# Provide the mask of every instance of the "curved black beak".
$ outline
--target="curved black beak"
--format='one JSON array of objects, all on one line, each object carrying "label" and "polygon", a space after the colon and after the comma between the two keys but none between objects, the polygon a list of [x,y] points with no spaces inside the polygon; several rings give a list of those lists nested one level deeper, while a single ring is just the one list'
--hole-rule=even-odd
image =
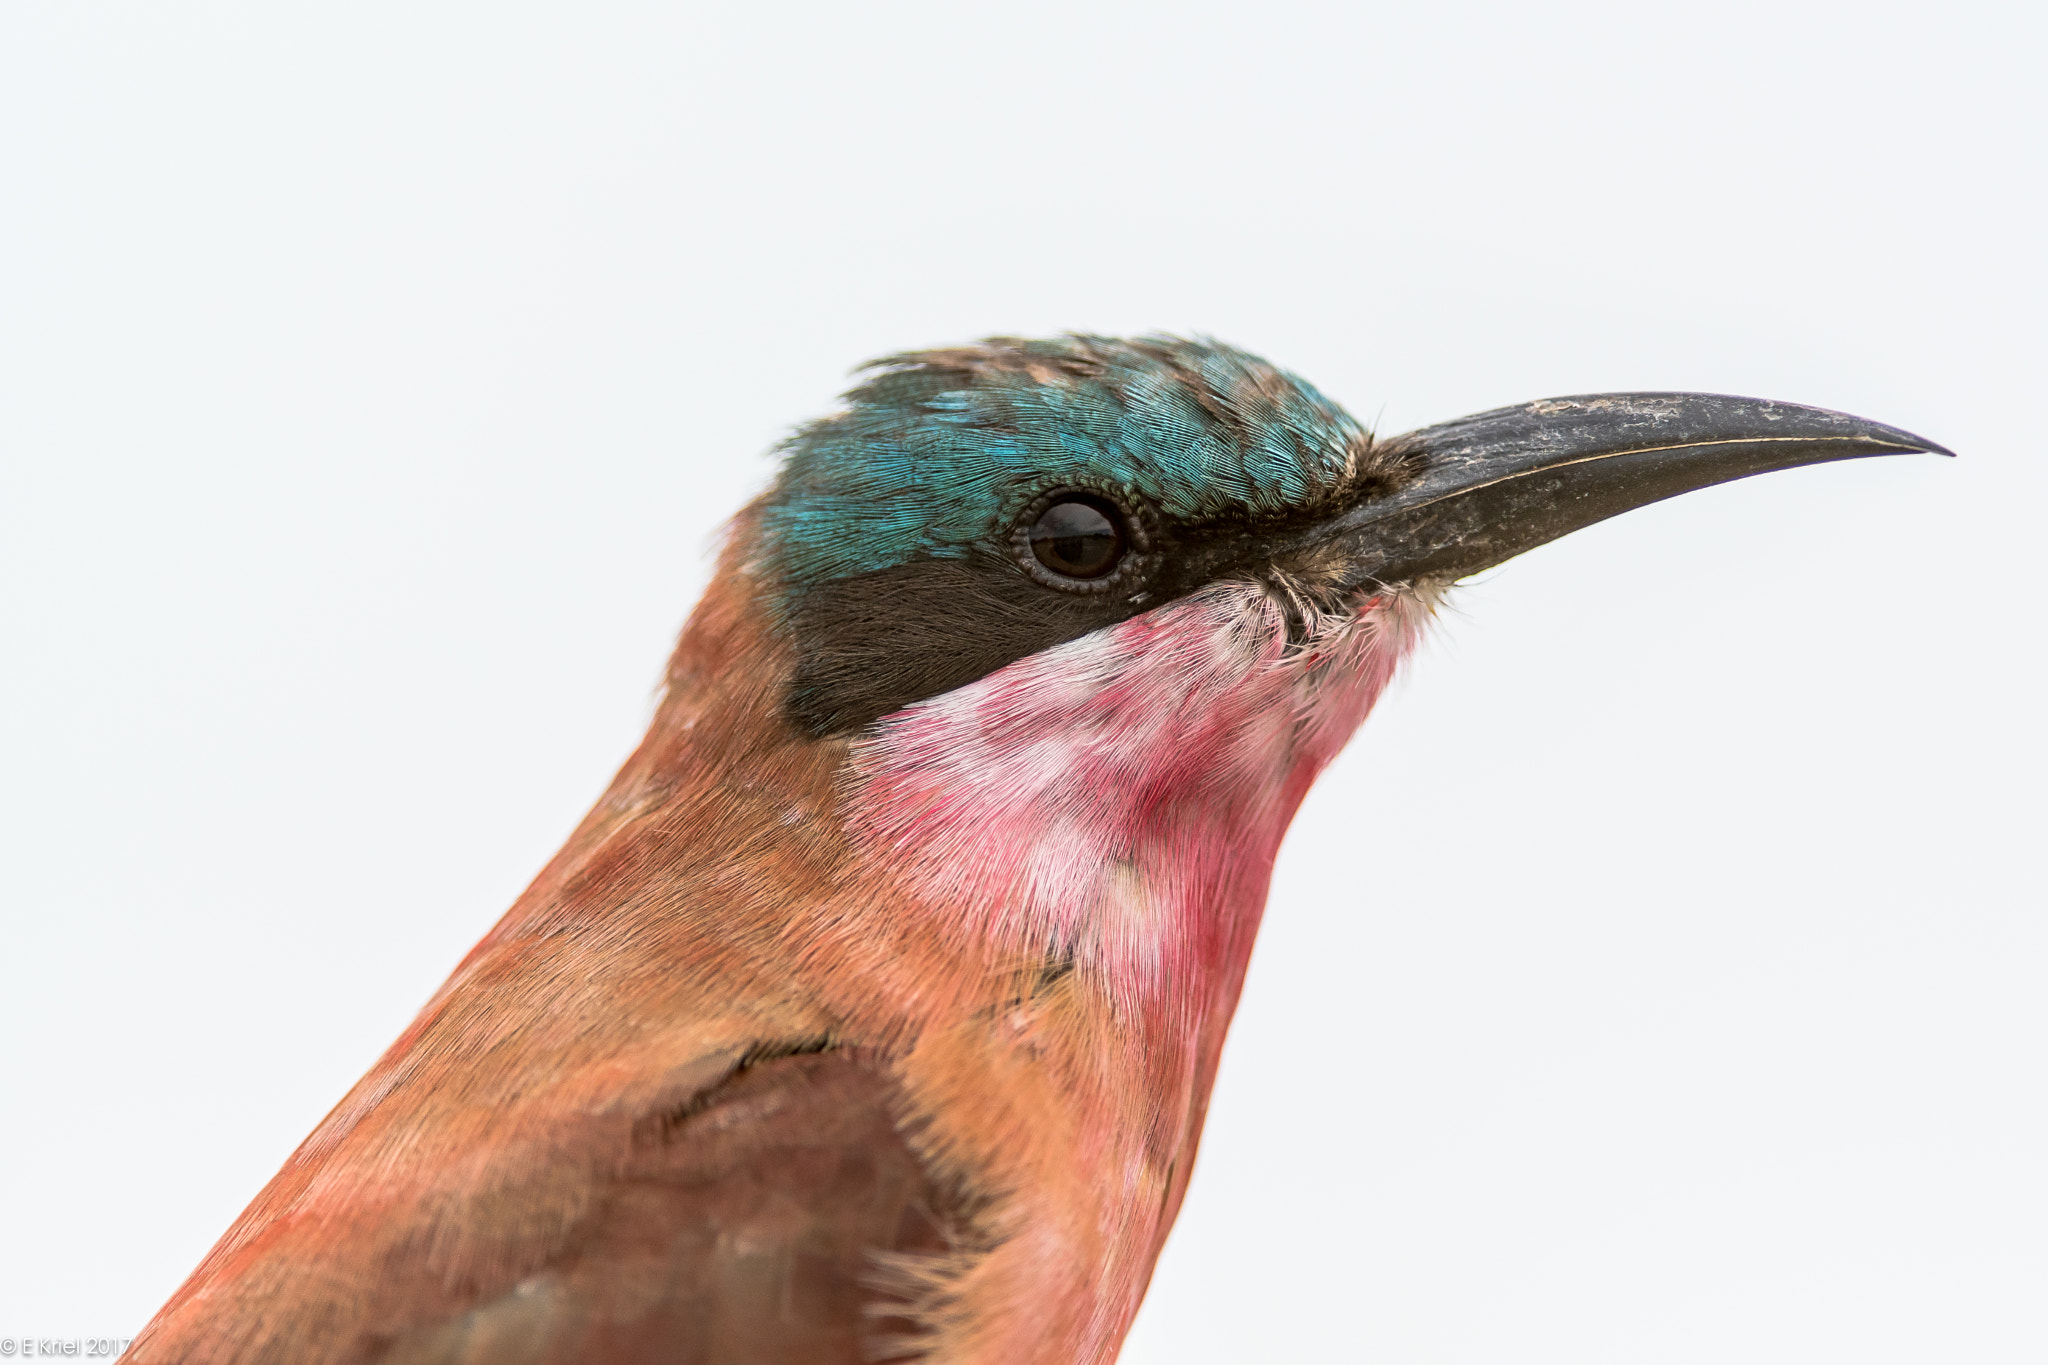
[{"label": "curved black beak", "polygon": [[1912,453],[1953,454],[1941,446],[1902,430],[1824,409],[1732,396],[1684,393],[1625,393],[1558,398],[1499,409],[1412,431],[1389,442],[1420,467],[1415,477],[1384,496],[1369,498],[1322,524],[1316,539],[1345,546],[1357,586],[1463,578],[1600,520],[1687,492],[1764,472],[1863,456]]}]

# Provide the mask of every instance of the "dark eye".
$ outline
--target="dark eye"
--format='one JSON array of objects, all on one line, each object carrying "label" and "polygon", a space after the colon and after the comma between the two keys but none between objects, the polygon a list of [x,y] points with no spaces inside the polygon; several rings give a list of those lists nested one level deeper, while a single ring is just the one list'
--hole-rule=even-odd
[{"label": "dark eye", "polygon": [[1113,572],[1125,554],[1128,539],[1120,512],[1113,505],[1100,498],[1079,494],[1066,496],[1048,505],[1026,532],[1029,547],[1037,562],[1055,574],[1074,579],[1096,579]]}]

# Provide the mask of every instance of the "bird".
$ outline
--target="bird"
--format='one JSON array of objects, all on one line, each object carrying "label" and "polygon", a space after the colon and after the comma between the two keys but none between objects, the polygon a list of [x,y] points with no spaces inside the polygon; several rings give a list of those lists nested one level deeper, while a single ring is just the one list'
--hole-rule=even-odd
[{"label": "bird", "polygon": [[1708,393],[1620,393],[1544,399],[1380,438],[1302,378],[1205,337],[1065,335],[898,353],[864,367],[837,411],[794,429],[769,488],[730,522],[711,583],[681,632],[648,733],[567,843],[222,1237],[129,1348],[138,1365],[852,1365],[1100,1365],[1116,1357],[1182,1202],[1282,836],[1313,780],[1358,727],[1458,581],[1598,520],[1733,478],[1852,457],[1951,451],[1902,430],[1819,408]]}]

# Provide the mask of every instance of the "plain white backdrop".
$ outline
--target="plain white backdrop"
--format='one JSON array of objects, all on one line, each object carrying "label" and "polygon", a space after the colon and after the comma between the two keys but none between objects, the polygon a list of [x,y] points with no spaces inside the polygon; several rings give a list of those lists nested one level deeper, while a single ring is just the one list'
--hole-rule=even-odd
[{"label": "plain white backdrop", "polygon": [[131,1335],[551,853],[635,742],[721,521],[769,477],[763,453],[790,424],[829,408],[855,362],[906,347],[1059,330],[1212,332],[1295,369],[1387,432],[1540,395],[1644,387],[1740,392],[1836,407],[1919,431],[1962,454],[1823,467],[1703,492],[1578,534],[1485,576],[1308,802],[1284,855],[1187,1207],[1125,1356],[1128,1362],[2036,1362],[2048,1356],[2048,904],[2043,874],[2044,225],[2044,35],[2038,9],[2004,5],[334,5],[8,0],[0,28],[0,1335]]}]

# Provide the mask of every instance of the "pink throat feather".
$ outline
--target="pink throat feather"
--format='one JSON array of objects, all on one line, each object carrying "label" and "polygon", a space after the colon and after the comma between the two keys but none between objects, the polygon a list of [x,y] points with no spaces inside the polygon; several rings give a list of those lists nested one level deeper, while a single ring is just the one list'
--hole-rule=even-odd
[{"label": "pink throat feather", "polygon": [[1342,613],[1309,613],[1305,635],[1290,641],[1286,611],[1264,585],[1228,580],[1139,617],[1023,659],[969,685],[901,711],[856,750],[849,819],[855,842],[884,860],[971,945],[1001,954],[1063,958],[1101,982],[1122,1009],[1204,1012],[1203,984],[1227,977],[1232,997],[1255,933],[1279,842],[1313,779],[1356,730],[1435,611],[1435,592],[1386,592]]}]

